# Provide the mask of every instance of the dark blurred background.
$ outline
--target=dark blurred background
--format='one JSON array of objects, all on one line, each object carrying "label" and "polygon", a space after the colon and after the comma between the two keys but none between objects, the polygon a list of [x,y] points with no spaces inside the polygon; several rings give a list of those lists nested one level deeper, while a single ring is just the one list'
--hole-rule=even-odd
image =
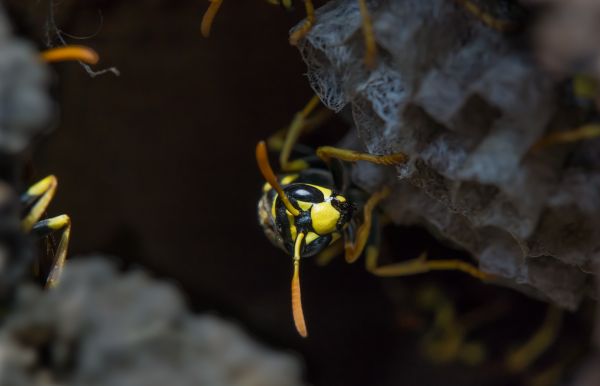
[{"label": "dark blurred background", "polygon": [[[261,1],[225,1],[217,17],[210,38],[200,36],[200,23],[207,1],[65,1],[54,4],[57,26],[71,35],[90,38],[68,42],[88,44],[100,53],[100,67],[116,66],[122,75],[107,74],[93,79],[77,63],[55,64],[54,94],[60,109],[54,133],[40,141],[33,157],[30,182],[52,173],[59,178],[59,189],[49,214],[68,213],[73,221],[70,257],[100,251],[113,254],[123,267],[139,264],[183,288],[195,310],[214,312],[243,324],[244,328],[276,348],[298,352],[306,363],[307,381],[315,385],[502,385],[517,382],[493,366],[476,370],[459,366],[435,366],[416,357],[417,336],[403,322],[403,300],[410,299],[411,289],[431,280],[448,289],[448,297],[461,300],[466,308],[505,298],[527,313],[516,312],[493,333],[500,339],[525,336],[543,319],[545,306],[508,290],[487,286],[460,274],[446,273],[396,280],[382,280],[367,274],[360,263],[350,266],[338,259],[323,269],[310,262],[302,266],[303,297],[310,335],[305,341],[297,335],[292,324],[289,292],[292,261],[268,242],[256,221],[256,205],[263,182],[254,164],[254,145],[286,125],[312,94],[304,75],[305,67],[296,49],[287,44],[288,30],[304,16],[302,7],[290,13]],[[415,257],[425,248],[439,255],[458,254],[439,245],[423,231],[391,228],[386,232],[387,248],[403,258]],[[44,1],[7,1],[20,33],[44,45],[48,12]]]}]

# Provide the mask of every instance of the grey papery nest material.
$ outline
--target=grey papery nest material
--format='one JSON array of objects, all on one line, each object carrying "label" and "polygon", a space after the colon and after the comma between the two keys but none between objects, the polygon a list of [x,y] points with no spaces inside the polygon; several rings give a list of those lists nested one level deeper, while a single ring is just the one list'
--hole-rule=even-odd
[{"label": "grey papery nest material", "polygon": [[293,386],[303,384],[300,380],[301,367],[298,360],[289,355],[268,349],[257,343],[238,327],[215,316],[191,314],[185,306],[181,295],[172,285],[152,279],[141,271],[119,274],[103,257],[71,261],[67,266],[61,284],[51,291],[43,291],[36,287],[21,286],[18,300],[0,331],[0,385],[21,386],[51,385],[128,386],[200,385],[223,386]]},{"label": "grey papery nest material", "polygon": [[39,54],[31,44],[14,36],[0,6],[0,152],[10,155],[17,154],[29,145],[32,138],[42,130],[46,128],[53,112],[53,105],[47,93],[49,74],[46,67],[39,58]]},{"label": "grey papery nest material", "polygon": [[[307,65],[310,84],[325,104],[335,112],[349,107],[359,136],[369,152],[381,154],[399,151],[409,154],[412,161],[396,169],[397,173],[386,181],[397,188],[385,209],[396,224],[424,225],[438,237],[466,249],[479,261],[482,270],[495,275],[506,284],[570,309],[576,308],[586,290],[589,268],[600,252],[600,178],[597,148],[593,142],[548,148],[532,153],[531,146],[550,130],[569,128],[574,122],[562,106],[555,82],[540,69],[530,53],[516,47],[519,37],[509,37],[486,26],[453,0],[385,0],[369,2],[375,36],[379,49],[377,66],[370,71],[363,65],[364,46],[358,2],[354,0],[334,0],[317,10],[316,24],[298,47]],[[370,190],[382,178],[377,169],[360,164],[354,175],[355,182]]]}]

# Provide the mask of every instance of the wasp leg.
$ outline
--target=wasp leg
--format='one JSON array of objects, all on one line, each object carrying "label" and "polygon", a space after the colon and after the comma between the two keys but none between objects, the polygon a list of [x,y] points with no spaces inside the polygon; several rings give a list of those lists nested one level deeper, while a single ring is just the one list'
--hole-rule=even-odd
[{"label": "wasp leg", "polygon": [[218,11],[221,5],[223,0],[210,0],[210,4],[203,16],[201,24],[201,33],[205,38],[209,37],[212,25]]},{"label": "wasp leg", "polygon": [[442,289],[435,286],[428,286],[419,290],[416,297],[417,303],[420,309],[433,313],[433,325],[425,334],[420,343],[420,348],[423,355],[434,363],[446,363],[458,361],[464,364],[473,366],[483,363],[486,359],[488,350],[483,342],[468,338],[472,332],[483,325],[497,319],[508,312],[508,303],[501,301],[487,303],[462,315],[458,315],[455,303],[445,293]]},{"label": "wasp leg", "polygon": [[[390,190],[387,186],[381,190],[374,193],[363,206],[363,222],[356,231],[356,235],[353,240],[352,237],[345,237],[345,258],[348,263],[354,263],[365,249],[371,233],[371,229],[373,222],[373,210],[379,203],[389,195]],[[375,245],[371,245],[367,250],[367,257],[370,251],[378,251],[378,249]],[[348,231],[344,234],[348,236]]]},{"label": "wasp leg", "polygon": [[510,352],[505,359],[505,363],[508,369],[512,372],[520,372],[527,368],[547,350],[557,338],[562,323],[563,315],[563,311],[557,307],[549,305],[545,319],[541,327],[530,337],[528,341],[516,349]]},{"label": "wasp leg", "polygon": [[325,249],[316,256],[316,263],[320,266],[324,266],[328,264],[337,256],[344,252],[344,244],[338,240],[338,241],[332,244]]},{"label": "wasp leg", "polygon": [[[290,157],[293,150],[303,150],[297,148],[297,140],[302,133],[307,133],[320,126],[334,114],[329,110],[325,108],[314,111],[319,106],[320,100],[316,94],[309,101],[305,107],[300,111],[296,113],[293,119],[288,127],[279,131],[270,137],[267,142],[269,149],[280,153],[279,161],[280,161],[281,170],[285,172],[293,172],[302,170],[311,166],[311,162],[306,159],[302,158],[290,161]],[[310,155],[313,151],[306,151]]]},{"label": "wasp leg", "polygon": [[499,19],[486,12],[477,5],[469,0],[455,0],[457,3],[488,27],[496,30],[500,32],[509,32],[513,30],[518,26],[513,21]]},{"label": "wasp leg", "polygon": [[362,22],[362,30],[365,41],[365,64],[367,68],[372,69],[375,65],[376,60],[377,56],[377,48],[374,35],[371,17],[368,8],[366,4],[366,0],[358,0]]},{"label": "wasp leg", "polygon": [[32,231],[37,235],[41,237],[45,237],[52,233],[57,232],[62,230],[62,234],[60,240],[53,262],[46,280],[46,287],[52,288],[58,284],[65,264],[67,251],[70,238],[71,224],[69,216],[63,214],[55,217],[37,222],[33,227]]},{"label": "wasp leg", "polygon": [[297,45],[300,40],[306,36],[313,26],[315,21],[314,6],[311,0],[304,0],[305,7],[306,11],[306,18],[301,26],[290,36],[289,41],[291,45]]},{"label": "wasp leg", "polygon": [[297,113],[295,115],[287,131],[280,154],[280,166],[283,171],[288,172],[301,170],[309,166],[302,162],[302,159],[290,162],[289,159],[293,148],[296,143],[299,136],[305,130],[306,120],[307,118],[319,104],[320,100],[318,96],[314,95],[303,109]]},{"label": "wasp leg", "polygon": [[552,133],[545,136],[533,145],[532,150],[534,151],[538,151],[547,146],[558,144],[575,142],[588,139],[592,139],[600,136],[600,125],[596,124],[587,124],[576,129]]},{"label": "wasp leg", "polygon": [[492,276],[481,271],[474,266],[466,262],[459,260],[428,260],[425,252],[420,257],[408,261],[382,266],[378,266],[379,249],[376,242],[368,243],[374,221],[373,210],[379,203],[389,195],[390,191],[388,187],[387,187],[373,194],[363,206],[363,222],[356,231],[356,237],[348,237],[349,227],[345,232],[345,258],[348,263],[353,263],[365,250],[365,266],[368,271],[378,276],[405,276],[428,272],[434,270],[458,270],[466,273],[483,280],[492,278]]},{"label": "wasp leg", "polygon": [[454,362],[459,356],[465,344],[466,332],[458,322],[455,307],[451,300],[446,297],[441,290],[435,287],[428,287],[419,291],[417,298],[420,307],[433,313],[433,321],[432,325],[422,338],[419,344],[420,351],[423,356],[429,360],[437,364]]},{"label": "wasp leg", "polygon": [[[26,216],[21,221],[21,228],[23,232],[28,233],[30,232],[34,225],[41,217],[46,210],[55,193],[57,185],[57,179],[52,175],[50,175],[30,187],[27,192],[20,197],[21,204],[26,207],[30,207]],[[36,277],[40,275],[40,264],[39,260],[36,260],[33,267],[33,272]]]},{"label": "wasp leg", "polygon": [[[62,234],[55,258],[46,281],[46,286],[51,287],[56,285],[66,259],[66,253],[70,236],[70,220],[68,216],[63,215],[41,221],[39,221],[49,205],[55,194],[57,186],[57,180],[55,176],[50,175],[31,186],[20,198],[21,203],[29,208],[27,214],[21,222],[21,229],[25,232],[33,232],[44,237],[55,231],[64,230]],[[39,266],[33,268],[39,271]]]},{"label": "wasp leg", "polygon": [[[358,0],[360,12],[362,20],[362,30],[365,41],[365,63],[368,68],[373,68],[374,66],[377,55],[377,51],[370,14],[365,0]],[[312,28],[315,22],[314,7],[312,0],[305,0],[305,5],[307,17],[302,25],[290,36],[289,41],[291,45],[297,45],[299,41],[307,35]]]},{"label": "wasp leg", "polygon": [[40,59],[48,63],[76,60],[89,64],[97,64],[99,60],[98,54],[92,49],[88,47],[79,45],[66,45],[64,46],[56,47],[44,51],[40,53]]},{"label": "wasp leg", "polygon": [[367,250],[366,259],[366,268],[375,275],[384,277],[405,276],[418,274],[436,270],[457,270],[468,274],[476,278],[483,280],[488,280],[494,277],[483,272],[471,264],[460,260],[428,260],[426,252],[422,253],[418,258],[398,263],[382,266],[377,266],[378,255],[378,251],[372,250]]},{"label": "wasp leg", "polygon": [[387,155],[375,155],[366,153],[362,153],[357,151],[326,146],[318,148],[316,152],[318,157],[322,159],[328,165],[332,157],[340,160],[349,162],[364,161],[370,162],[375,164],[391,166],[404,163],[408,161],[408,156],[403,153],[395,153]]},{"label": "wasp leg", "polygon": [[55,176],[50,175],[31,186],[20,198],[22,204],[26,206],[30,206],[28,213],[21,222],[21,229],[25,232],[30,232],[35,224],[43,215],[55,194],[57,186],[57,180]]},{"label": "wasp leg", "polygon": [[272,152],[279,153],[282,151],[285,139],[287,128],[282,128],[270,136],[266,141],[268,149]]}]

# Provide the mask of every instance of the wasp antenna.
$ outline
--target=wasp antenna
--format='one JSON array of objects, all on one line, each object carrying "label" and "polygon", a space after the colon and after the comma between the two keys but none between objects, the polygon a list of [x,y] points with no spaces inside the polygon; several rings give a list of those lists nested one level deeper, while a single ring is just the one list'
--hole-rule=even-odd
[{"label": "wasp antenna", "polygon": [[294,253],[294,271],[292,281],[292,310],[295,326],[298,332],[302,337],[306,338],[308,335],[305,321],[302,306],[299,274],[300,254],[300,248],[305,234],[301,232],[298,235],[295,242]]},{"label": "wasp antenna", "polygon": [[210,4],[207,10],[203,16],[201,24],[201,33],[205,38],[209,37],[211,28],[216,15],[222,3],[222,0],[210,0]]},{"label": "wasp antenna", "polygon": [[260,141],[257,145],[256,150],[256,157],[259,168],[262,174],[265,179],[277,192],[282,201],[286,208],[293,216],[297,216],[300,214],[299,210],[294,207],[291,203],[278,182],[276,177],[272,169],[268,160],[266,145],[264,141]]},{"label": "wasp antenna", "polygon": [[67,45],[64,46],[52,48],[42,52],[40,55],[41,59],[46,62],[57,62],[75,60],[81,61],[93,65],[99,62],[99,57],[95,50],[88,47],[79,45]]}]

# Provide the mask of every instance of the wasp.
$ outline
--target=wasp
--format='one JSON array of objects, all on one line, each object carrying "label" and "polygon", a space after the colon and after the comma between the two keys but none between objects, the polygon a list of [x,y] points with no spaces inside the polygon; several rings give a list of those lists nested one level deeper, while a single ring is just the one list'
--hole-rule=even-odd
[{"label": "wasp", "polygon": [[300,133],[306,128],[309,116],[321,101],[315,96],[302,111],[297,114],[289,128],[281,147],[280,159],[281,167],[286,173],[277,177],[269,163],[267,145],[263,140],[256,146],[256,158],[259,169],[266,182],[263,188],[263,193],[258,203],[258,220],[269,240],[293,258],[293,270],[291,290],[292,298],[292,311],[295,327],[301,336],[306,337],[308,333],[302,308],[300,285],[300,262],[302,258],[318,255],[319,259],[327,260],[338,252],[343,252],[348,263],[353,263],[364,253],[366,269],[378,276],[403,276],[422,273],[432,270],[459,270],[481,279],[488,279],[489,276],[467,262],[459,260],[428,260],[425,253],[416,259],[384,266],[378,264],[380,231],[378,205],[389,196],[391,189],[387,185],[372,193],[366,192],[350,182],[348,165],[358,161],[364,161],[379,165],[392,166],[406,163],[410,157],[401,152],[384,155],[377,155],[329,146],[318,147],[313,155],[290,161],[290,154]]}]

